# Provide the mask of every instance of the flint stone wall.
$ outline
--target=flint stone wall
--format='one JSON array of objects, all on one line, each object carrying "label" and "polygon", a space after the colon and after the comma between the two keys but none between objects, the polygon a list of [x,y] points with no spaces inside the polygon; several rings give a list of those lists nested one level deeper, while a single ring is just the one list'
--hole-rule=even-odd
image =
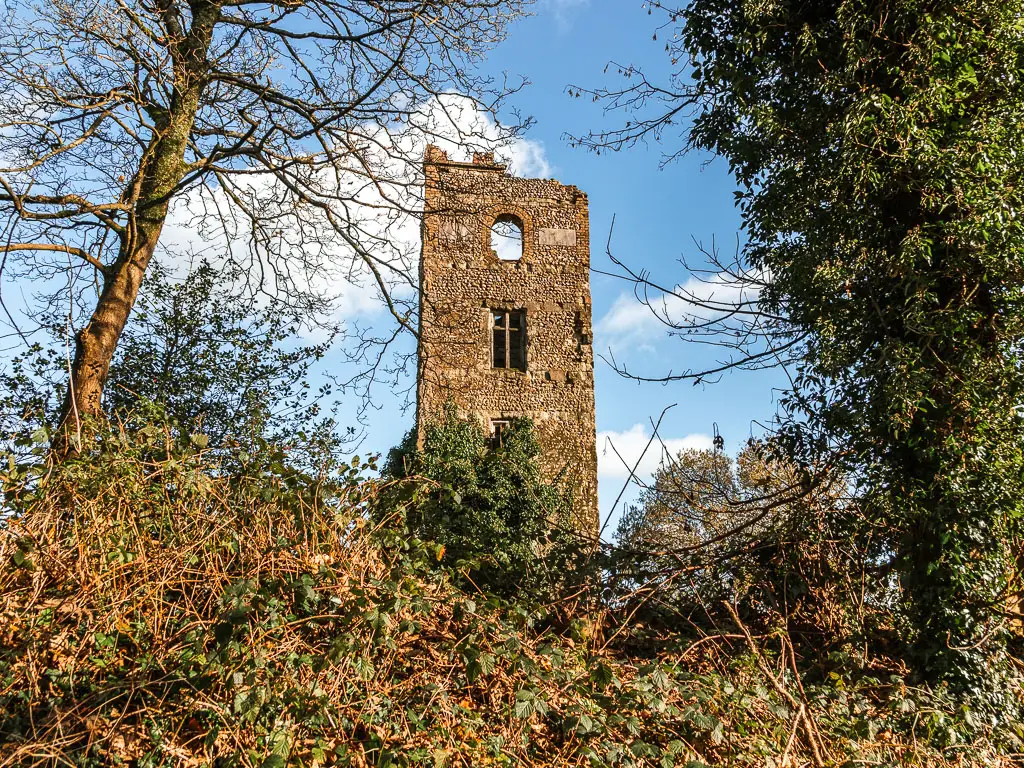
[{"label": "flint stone wall", "polygon": [[[550,180],[514,178],[489,155],[476,155],[472,163],[451,162],[438,148],[428,147],[425,159],[426,181],[420,283],[421,298],[417,426],[422,437],[424,427],[439,415],[449,400],[463,413],[474,415],[488,425],[492,419],[526,416],[534,421],[542,450],[541,469],[548,480],[561,476],[576,490],[577,525],[586,533],[597,534],[597,469],[589,257],[589,220],[587,196],[576,188]],[[490,313],[494,310],[526,310],[526,372],[492,368]],[[500,261],[491,247],[491,228],[499,216],[514,215],[523,227],[523,257],[517,261]]]}]

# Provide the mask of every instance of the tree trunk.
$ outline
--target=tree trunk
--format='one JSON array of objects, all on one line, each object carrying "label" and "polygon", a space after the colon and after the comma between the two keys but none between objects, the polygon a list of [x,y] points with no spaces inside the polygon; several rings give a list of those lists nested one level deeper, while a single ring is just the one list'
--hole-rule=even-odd
[{"label": "tree trunk", "polygon": [[53,447],[59,456],[72,455],[80,451],[90,423],[103,417],[102,396],[116,346],[136,300],[143,277],[154,252],[166,215],[166,204],[158,220],[149,219],[140,226],[134,245],[123,246],[122,255],[108,274],[91,319],[75,336],[75,353],[62,410],[60,427],[54,438]]},{"label": "tree trunk", "polygon": [[[144,274],[152,258],[168,213],[171,199],[188,170],[185,155],[198,110],[207,72],[207,55],[221,7],[215,2],[190,3],[193,24],[173,47],[175,89],[166,112],[154,106],[155,132],[140,162],[139,171],[129,187],[132,192],[125,197],[135,201],[116,261],[106,273],[103,287],[90,320],[76,335],[76,350],[62,411],[60,426],[51,446],[59,458],[79,452],[90,423],[103,418],[102,395],[117,344],[137,297]],[[177,30],[179,24],[167,6],[168,28]]]}]

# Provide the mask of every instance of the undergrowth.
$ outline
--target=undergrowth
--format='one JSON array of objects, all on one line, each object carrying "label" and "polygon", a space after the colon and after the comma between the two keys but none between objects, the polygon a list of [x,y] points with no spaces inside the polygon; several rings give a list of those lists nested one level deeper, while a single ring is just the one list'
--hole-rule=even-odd
[{"label": "undergrowth", "polygon": [[784,635],[755,636],[740,625],[697,638],[656,631],[637,619],[628,601],[597,600],[601,585],[556,599],[500,598],[475,589],[445,566],[440,545],[415,538],[397,520],[370,514],[388,482],[367,478],[375,463],[355,460],[319,477],[293,471],[280,453],[230,464],[151,429],[143,434],[111,434],[96,452],[56,467],[13,465],[4,473],[5,521],[0,528],[0,765],[432,766],[594,766],[1011,765],[985,726],[940,693],[909,687],[898,674],[853,677],[840,671],[814,685],[802,680]]}]

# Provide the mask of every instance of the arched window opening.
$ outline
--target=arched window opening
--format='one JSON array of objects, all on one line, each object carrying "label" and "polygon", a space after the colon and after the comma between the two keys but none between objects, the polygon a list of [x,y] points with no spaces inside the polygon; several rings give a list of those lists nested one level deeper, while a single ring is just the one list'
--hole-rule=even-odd
[{"label": "arched window opening", "polygon": [[515,216],[506,214],[498,217],[491,228],[491,247],[496,256],[503,261],[515,261],[521,259],[523,252],[523,229],[522,222]]}]

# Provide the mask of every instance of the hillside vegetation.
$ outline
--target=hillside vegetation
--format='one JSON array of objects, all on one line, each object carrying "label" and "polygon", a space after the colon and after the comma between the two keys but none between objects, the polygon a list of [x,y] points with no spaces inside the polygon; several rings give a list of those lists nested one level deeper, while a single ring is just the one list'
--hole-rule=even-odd
[{"label": "hillside vegetation", "polygon": [[[14,462],[3,474],[7,517],[0,533],[0,764],[7,765],[696,766],[707,765],[1010,765],[1020,727],[996,727],[940,692],[912,686],[900,665],[881,656],[810,658],[784,632],[740,603],[711,612],[732,622],[715,628],[663,609],[673,601],[669,588],[659,593],[660,611],[630,586],[623,566],[579,540],[572,578],[539,580],[528,591],[488,590],[481,560],[468,551],[456,561],[440,544],[420,538],[406,523],[408,509],[442,508],[459,487],[416,475],[399,480],[367,479],[375,462],[354,460],[313,476],[290,467],[283,451],[227,457],[177,438],[172,429],[149,426],[135,433],[109,432],[94,451],[57,466]],[[501,447],[479,461],[521,461]]]},{"label": "hillside vegetation", "polygon": [[[476,67],[531,4],[526,0],[354,0],[49,3],[8,0],[0,30],[0,94],[0,159],[1,275],[23,307],[1,301],[9,357],[0,368],[0,766],[358,766],[625,768],[926,766],[972,768],[1024,765],[1024,97],[1024,0],[645,1],[662,68],[608,65],[604,86],[567,90],[593,99],[622,121],[568,140],[600,154],[656,143],[668,162],[696,149],[723,161],[735,182],[736,248],[731,257],[698,241],[676,275],[664,269],[671,243],[616,257],[609,232],[611,268],[669,337],[636,336],[650,362],[605,355],[618,374],[645,382],[712,384],[728,371],[778,369],[777,408],[733,457],[715,423],[715,450],[669,453],[623,517],[613,545],[580,535],[571,477],[543,477],[531,423],[518,419],[495,439],[451,409],[383,463],[349,456],[381,386],[401,392],[421,294],[404,224],[421,209],[423,144],[455,142],[469,152],[508,148],[532,122],[506,103],[526,82]],[[589,300],[576,315],[578,343],[605,345],[588,334]],[[665,346],[670,338],[708,345],[710,356]],[[367,297],[387,312],[337,314]],[[611,4],[591,3],[594,21],[616,24]],[[660,202],[686,207],[689,178]],[[164,226],[197,234],[187,245],[164,236]],[[451,122],[464,108],[475,117],[465,131]],[[643,218],[646,196],[635,196],[631,216]]]}]

